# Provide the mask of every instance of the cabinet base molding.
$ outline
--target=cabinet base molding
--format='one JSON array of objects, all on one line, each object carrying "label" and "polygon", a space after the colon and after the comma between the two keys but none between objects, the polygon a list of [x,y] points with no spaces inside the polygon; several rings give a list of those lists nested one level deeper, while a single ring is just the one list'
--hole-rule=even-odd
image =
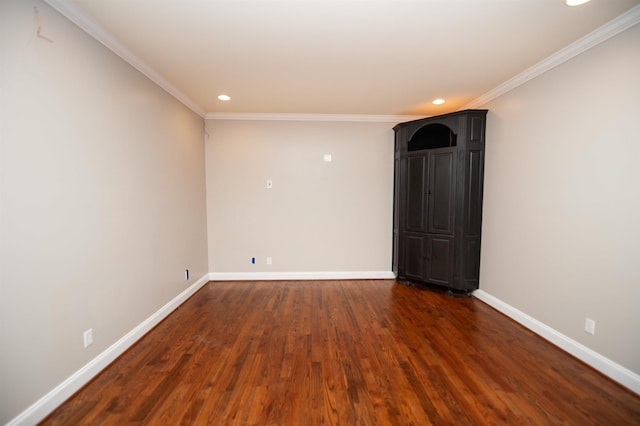
[{"label": "cabinet base molding", "polygon": [[597,370],[608,377],[640,395],[640,376],[565,335],[503,301],[480,289],[473,291],[473,296],[514,320],[535,333]]}]

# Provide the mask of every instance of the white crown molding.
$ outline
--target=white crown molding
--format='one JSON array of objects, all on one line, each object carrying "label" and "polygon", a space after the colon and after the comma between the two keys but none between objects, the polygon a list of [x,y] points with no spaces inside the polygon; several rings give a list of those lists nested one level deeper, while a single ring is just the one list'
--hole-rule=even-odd
[{"label": "white crown molding", "polygon": [[7,426],[29,425],[36,424],[42,420],[61,404],[91,380],[106,367],[164,319],[209,281],[209,273],[205,275],[133,329],[45,395],[8,423]]},{"label": "white crown molding", "polygon": [[640,5],[638,5],[583,37],[548,57],[465,105],[462,109],[471,109],[480,107],[506,93],[516,88],[567,61],[603,42],[613,37],[640,22]]},{"label": "white crown molding", "polygon": [[[98,25],[67,0],[43,0],[48,4],[112,51],[200,116],[207,119],[226,120],[259,120],[304,121],[355,122],[401,122],[424,118],[424,116],[402,115],[327,114],[289,114],[267,113],[221,113],[211,112],[207,113],[194,102],[138,57],[113,36]],[[535,78],[551,69],[605,41],[640,22],[640,4],[592,32],[548,57],[465,105],[462,110],[477,108]]]},{"label": "white crown molding", "polygon": [[314,121],[337,122],[370,122],[393,123],[408,121],[424,118],[426,116],[402,115],[377,115],[355,114],[316,114],[294,113],[224,113],[210,112],[206,114],[205,119],[220,120],[239,120],[258,121],[262,120],[269,121]]},{"label": "white crown molding", "polygon": [[338,272],[252,272],[248,273],[236,272],[211,272],[209,275],[209,281],[259,281],[282,280],[330,280],[353,279],[395,279],[395,275],[390,271],[342,271]]},{"label": "white crown molding", "polygon": [[126,47],[116,38],[101,27],[74,5],[66,0],[43,0],[49,5],[117,55],[135,68],[144,75],[201,117],[205,117],[205,111],[201,108],[192,100],[178,89]]},{"label": "white crown molding", "polygon": [[612,379],[640,395],[640,375],[633,372],[563,334],[503,301],[480,289],[473,292],[473,296],[479,299],[532,331]]}]

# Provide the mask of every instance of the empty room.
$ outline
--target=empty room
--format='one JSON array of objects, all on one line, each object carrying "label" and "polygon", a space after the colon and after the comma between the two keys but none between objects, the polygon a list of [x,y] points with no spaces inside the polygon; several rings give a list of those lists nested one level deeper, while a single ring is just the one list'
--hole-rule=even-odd
[{"label": "empty room", "polygon": [[0,424],[13,425],[213,425],[640,424],[640,166],[640,0],[1,0],[0,15]]}]

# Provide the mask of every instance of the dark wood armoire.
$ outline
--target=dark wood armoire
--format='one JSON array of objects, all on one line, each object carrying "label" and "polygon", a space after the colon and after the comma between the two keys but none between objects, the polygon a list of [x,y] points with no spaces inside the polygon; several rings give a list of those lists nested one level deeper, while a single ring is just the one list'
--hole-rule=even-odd
[{"label": "dark wood armoire", "polygon": [[399,280],[444,286],[451,290],[470,292],[479,287],[479,273],[482,211],[486,110],[466,110],[458,112],[402,123],[395,126],[395,162],[392,269]]}]

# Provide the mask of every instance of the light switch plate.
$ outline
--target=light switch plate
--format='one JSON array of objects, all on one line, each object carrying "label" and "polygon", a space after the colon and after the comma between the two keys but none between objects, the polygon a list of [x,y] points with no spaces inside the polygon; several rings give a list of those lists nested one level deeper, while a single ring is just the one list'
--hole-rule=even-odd
[{"label": "light switch plate", "polygon": [[87,329],[83,334],[83,340],[84,348],[86,348],[92,344],[93,342],[93,340],[92,329]]},{"label": "light switch plate", "polygon": [[593,335],[595,334],[595,321],[589,318],[586,318],[585,321],[585,331],[590,334]]}]

